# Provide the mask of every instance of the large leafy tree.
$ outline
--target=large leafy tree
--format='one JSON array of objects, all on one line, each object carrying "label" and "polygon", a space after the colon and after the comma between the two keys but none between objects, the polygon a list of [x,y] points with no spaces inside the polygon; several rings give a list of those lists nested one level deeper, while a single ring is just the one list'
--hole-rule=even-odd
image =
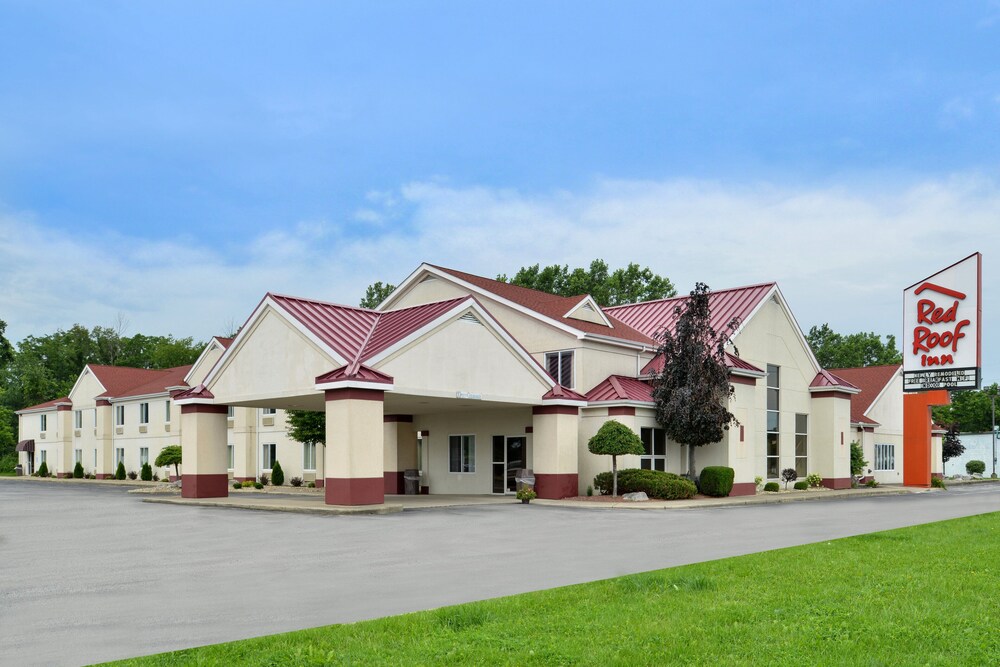
[{"label": "large leafy tree", "polygon": [[0,319],[0,368],[4,367],[14,359],[14,348],[6,337],[6,331],[7,323]]},{"label": "large leafy tree", "polygon": [[173,465],[175,469],[175,476],[180,477],[179,472],[179,467],[182,463],[182,447],[179,445],[168,445],[161,450],[154,462],[155,466],[160,467],[167,467]]},{"label": "large leafy tree", "polygon": [[873,332],[862,332],[844,335],[834,331],[825,323],[820,326],[813,326],[806,337],[820,365],[824,368],[849,368],[878,365],[897,364],[902,362],[901,354],[897,348],[895,336],[887,335],[884,342],[881,336]]},{"label": "large leafy tree", "polygon": [[571,270],[567,265],[551,265],[542,267],[538,264],[520,268],[511,279],[504,274],[497,276],[497,280],[562,296],[572,296],[590,294],[600,306],[611,306],[676,296],[676,291],[670,280],[634,263],[611,272],[605,261],[596,258],[587,269],[580,267]]},{"label": "large leafy tree", "polygon": [[965,447],[959,438],[960,432],[957,425],[951,425],[943,438],[942,447],[942,461],[945,463],[951,459],[961,456],[965,452]]},{"label": "large leafy tree", "polygon": [[612,496],[617,496],[617,456],[630,454],[639,455],[644,454],[644,447],[638,435],[627,426],[615,420],[605,421],[598,431],[588,442],[588,449],[591,453],[599,455],[610,455],[612,459],[612,475],[613,481]]},{"label": "large leafy tree", "polygon": [[288,428],[288,436],[293,440],[305,444],[324,444],[326,436],[325,421],[325,413],[321,412],[298,410],[288,410],[286,414],[286,424]]},{"label": "large leafy tree", "polygon": [[957,426],[960,433],[983,433],[988,432],[992,429],[993,413],[993,397],[998,396],[997,402],[1000,403],[1000,387],[995,383],[980,390],[970,391],[969,390],[952,392],[950,405],[932,408],[934,418],[937,423]]},{"label": "large leafy tree", "polygon": [[359,305],[364,308],[375,308],[390,295],[395,288],[395,285],[379,281],[372,284],[367,287],[365,296],[361,300]]},{"label": "large leafy tree", "polygon": [[674,308],[677,319],[674,331],[663,330],[657,353],[663,360],[662,370],[653,377],[653,396],[656,407],[656,419],[662,425],[670,439],[689,448],[689,477],[696,481],[695,448],[721,441],[728,426],[738,422],[728,408],[728,403],[734,393],[725,357],[725,348],[739,323],[735,318],[719,332],[712,328],[708,285],[698,282],[689,299]]}]

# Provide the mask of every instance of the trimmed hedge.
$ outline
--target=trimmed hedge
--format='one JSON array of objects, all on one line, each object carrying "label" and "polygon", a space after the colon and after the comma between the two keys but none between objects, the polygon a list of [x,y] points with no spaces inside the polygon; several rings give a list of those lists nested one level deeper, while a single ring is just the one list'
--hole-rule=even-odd
[{"label": "trimmed hedge", "polygon": [[[642,491],[646,493],[648,497],[663,500],[686,499],[691,498],[698,492],[694,483],[675,474],[651,470],[633,469],[618,470],[618,492],[622,494]],[[605,495],[612,491],[612,472],[603,472],[594,477],[593,487]]]},{"label": "trimmed hedge", "polygon": [[701,472],[699,483],[700,489],[703,494],[714,497],[724,497],[729,496],[733,488],[735,471],[731,467],[717,466],[707,466]]},{"label": "trimmed hedge", "polygon": [[764,492],[780,492],[780,487],[777,482],[767,482],[764,487]]},{"label": "trimmed hedge", "polygon": [[808,490],[809,486],[808,482],[804,481],[799,481],[795,483],[793,488],[796,490]]},{"label": "trimmed hedge", "polygon": [[986,465],[984,461],[978,460],[971,460],[966,463],[966,469],[968,474],[981,474],[985,473]]}]

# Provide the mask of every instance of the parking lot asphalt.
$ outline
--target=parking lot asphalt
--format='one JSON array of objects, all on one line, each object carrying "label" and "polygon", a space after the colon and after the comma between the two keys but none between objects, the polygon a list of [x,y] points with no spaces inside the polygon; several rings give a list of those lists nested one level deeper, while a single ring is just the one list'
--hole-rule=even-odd
[{"label": "parking lot asphalt", "polygon": [[349,622],[916,524],[1000,510],[1000,484],[970,485],[939,493],[657,512],[612,511],[515,504],[456,507],[386,515],[318,516],[150,504],[120,488],[36,484],[0,478],[0,663],[15,665],[77,665],[335,623]]}]

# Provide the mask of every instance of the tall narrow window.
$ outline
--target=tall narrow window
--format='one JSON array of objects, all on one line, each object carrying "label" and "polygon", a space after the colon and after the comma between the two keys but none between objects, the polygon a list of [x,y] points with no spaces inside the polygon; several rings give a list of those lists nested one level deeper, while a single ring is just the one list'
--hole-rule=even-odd
[{"label": "tall narrow window", "polygon": [[234,419],[235,415],[235,407],[233,406],[228,406],[227,411],[227,418],[231,420]]},{"label": "tall narrow window", "polygon": [[666,438],[664,429],[656,428],[640,428],[640,435],[645,451],[644,455],[640,457],[640,467],[643,469],[651,469],[659,471],[665,471],[666,449]]},{"label": "tall narrow window", "polygon": [[74,428],[78,429],[82,428],[83,418],[83,410],[75,410],[74,413]]},{"label": "tall narrow window", "polygon": [[230,444],[227,446],[228,452],[228,469],[233,471],[234,467],[234,445]]},{"label": "tall narrow window", "polygon": [[40,459],[39,464],[43,463],[47,463],[47,452],[45,449],[41,449],[39,453],[40,455]]},{"label": "tall narrow window", "polygon": [[98,450],[94,448],[93,453],[93,466],[96,468],[98,464]]},{"label": "tall narrow window", "polygon": [[316,470],[316,443],[303,443],[303,469],[306,470],[312,471]]},{"label": "tall narrow window", "polygon": [[164,405],[165,405],[164,419],[165,423],[170,423],[171,419],[171,404],[170,400],[166,400]]},{"label": "tall narrow window", "polygon": [[795,467],[797,474],[800,479],[804,478],[808,473],[808,415],[802,414],[795,414],[795,421],[796,428],[795,441]]},{"label": "tall narrow window", "polygon": [[74,464],[78,463],[82,465],[82,449],[74,449]]},{"label": "tall narrow window", "polygon": [[124,448],[115,448],[115,460],[114,464],[117,469],[118,464],[124,462],[125,452]]},{"label": "tall narrow window", "polygon": [[43,414],[40,417],[40,431],[43,432],[47,431],[47,415]]},{"label": "tall narrow window", "polygon": [[139,404],[139,423],[144,425],[149,423],[149,403],[144,402]]},{"label": "tall narrow window", "polygon": [[453,473],[475,473],[475,435],[453,435],[449,437],[449,471]]},{"label": "tall narrow window", "polygon": [[140,466],[143,466],[149,463],[149,451],[148,447],[140,447]]},{"label": "tall narrow window", "polygon": [[779,430],[779,366],[767,364],[767,371],[766,454],[766,470],[768,479],[777,479],[779,475],[779,455],[780,451]]},{"label": "tall narrow window", "polygon": [[120,426],[124,425],[125,421],[125,405],[115,405],[115,422],[116,426]]},{"label": "tall narrow window", "polygon": [[276,444],[274,443],[262,444],[262,469],[267,470],[271,470],[276,459]]},{"label": "tall narrow window", "polygon": [[568,351],[552,352],[545,354],[546,368],[548,373],[553,380],[564,387],[573,388],[573,350]]},{"label": "tall narrow window", "polygon": [[895,470],[894,452],[894,444],[875,443],[874,469],[878,471],[891,471]]}]

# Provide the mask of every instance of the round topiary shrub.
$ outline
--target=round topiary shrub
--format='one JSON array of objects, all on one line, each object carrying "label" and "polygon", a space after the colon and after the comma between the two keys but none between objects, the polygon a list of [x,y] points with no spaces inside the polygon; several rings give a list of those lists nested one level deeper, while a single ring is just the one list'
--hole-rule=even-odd
[{"label": "round topiary shrub", "polygon": [[809,488],[809,483],[806,481],[798,481],[792,486],[796,490],[805,490]]},{"label": "round topiary shrub", "polygon": [[735,471],[732,468],[723,466],[708,466],[703,469],[699,478],[699,484],[701,493],[714,497],[727,497],[731,492],[733,487]]},{"label": "round topiary shrub", "polygon": [[143,464],[141,470],[140,475],[140,479],[144,481],[153,481],[153,475],[152,468],[148,462]]},{"label": "round topiary shrub", "polygon": [[978,460],[971,460],[966,463],[966,469],[968,474],[983,474],[986,469],[986,465],[984,461]]},{"label": "round topiary shrub", "polygon": [[[643,491],[650,498],[663,500],[688,499],[698,493],[694,483],[673,473],[641,469],[624,469],[618,471],[618,493],[622,494]],[[593,486],[604,495],[611,493],[613,481],[611,472],[604,472],[595,476]]]},{"label": "round topiary shrub", "polygon": [[116,470],[115,479],[120,480],[126,480],[127,475],[123,461],[120,461]]},{"label": "round topiary shrub", "polygon": [[284,474],[280,464],[276,459],[272,467],[271,484],[275,486],[282,486],[284,482]]},{"label": "round topiary shrub", "polygon": [[255,482],[253,485],[255,489],[260,490],[264,488],[264,484],[263,484],[259,482]]},{"label": "round topiary shrub", "polygon": [[242,483],[238,481],[234,481],[232,484],[233,489],[238,490],[242,489],[243,488]]},{"label": "round topiary shrub", "polygon": [[81,462],[77,461],[74,467],[73,473],[73,477],[77,479],[82,479],[84,476],[84,472],[83,467]]},{"label": "round topiary shrub", "polygon": [[780,492],[780,487],[777,482],[767,482],[764,486],[764,492]]}]

